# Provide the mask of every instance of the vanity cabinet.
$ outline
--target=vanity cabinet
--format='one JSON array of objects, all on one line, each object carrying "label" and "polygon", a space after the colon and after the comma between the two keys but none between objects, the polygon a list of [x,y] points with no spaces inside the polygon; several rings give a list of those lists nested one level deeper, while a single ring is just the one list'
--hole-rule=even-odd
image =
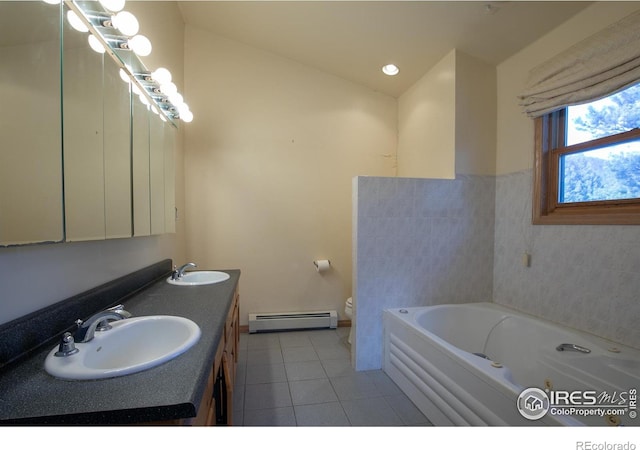
[{"label": "vanity cabinet", "polygon": [[239,335],[239,292],[236,288],[223,331],[212,365],[197,415],[190,418],[169,421],[155,422],[152,425],[212,426],[221,425],[233,425],[233,395],[238,357]]},{"label": "vanity cabinet", "polygon": [[64,32],[63,87],[63,162],[65,233],[65,241],[70,242],[132,237],[131,201],[130,88],[120,79],[118,67],[110,57],[97,53],[90,48],[84,35],[77,33],[65,22]]},{"label": "vanity cabinet", "polygon": [[219,413],[216,418],[218,425],[233,425],[233,390],[235,385],[238,356],[239,332],[239,295],[237,289],[224,327],[224,342],[219,345],[223,346],[221,361],[221,367],[217,370],[219,383],[217,392],[218,396],[217,408]]},{"label": "vanity cabinet", "polygon": [[2,139],[0,146],[0,246],[21,245],[33,242],[61,242],[64,238],[64,232],[62,172],[61,84],[61,63],[60,52],[61,42],[59,5],[57,15],[54,7],[43,2],[0,2],[0,96],[2,100],[0,111],[0,135]]},{"label": "vanity cabinet", "polygon": [[[173,269],[173,260],[166,259],[40,310],[36,316],[28,315],[0,327],[0,425],[197,425],[231,425],[233,421],[233,397],[239,346],[239,279],[241,274],[239,269],[225,270],[230,279],[209,285],[178,287],[165,282]],[[82,381],[61,380],[48,374],[42,365],[52,348],[52,339],[58,339],[76,317],[86,317],[110,307],[115,303],[125,303],[126,307],[135,317],[159,315],[177,316],[192,320],[199,325],[201,333],[198,343],[177,358],[152,369],[117,377]],[[92,398],[100,401],[86,401]]]},{"label": "vanity cabinet", "polygon": [[[87,34],[74,30],[65,17],[70,8],[68,2],[0,1],[0,92],[3,102],[0,119],[0,247],[41,243],[89,241],[175,233],[175,150],[179,144],[177,124],[163,121],[131,94],[129,85],[120,78],[120,66],[127,65],[134,73],[146,73],[147,69],[131,51],[115,49],[108,53],[97,53],[88,45]],[[92,9],[97,2],[79,2]]]}]

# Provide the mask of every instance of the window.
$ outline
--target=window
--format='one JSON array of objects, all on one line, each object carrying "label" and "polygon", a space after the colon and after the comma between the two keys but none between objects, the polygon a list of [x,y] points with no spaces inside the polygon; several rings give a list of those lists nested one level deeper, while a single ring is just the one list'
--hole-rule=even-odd
[{"label": "window", "polygon": [[534,224],[640,224],[640,82],[615,94],[587,104],[568,107],[545,115],[536,119],[534,194]]}]

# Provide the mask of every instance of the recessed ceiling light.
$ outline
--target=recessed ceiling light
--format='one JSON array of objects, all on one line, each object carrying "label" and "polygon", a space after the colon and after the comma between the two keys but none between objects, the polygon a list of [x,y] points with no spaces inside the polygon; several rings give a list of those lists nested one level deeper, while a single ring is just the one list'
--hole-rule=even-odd
[{"label": "recessed ceiling light", "polygon": [[399,73],[399,69],[396,65],[392,64],[388,64],[382,67],[383,74],[384,73],[387,75],[392,76],[396,75]]}]

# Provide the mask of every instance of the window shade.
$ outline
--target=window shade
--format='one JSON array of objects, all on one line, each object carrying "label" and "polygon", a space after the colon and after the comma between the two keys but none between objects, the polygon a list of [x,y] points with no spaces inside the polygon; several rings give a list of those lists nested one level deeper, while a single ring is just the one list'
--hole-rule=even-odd
[{"label": "window shade", "polygon": [[638,11],[584,40],[549,60],[537,66],[530,71],[526,89],[519,97],[525,113],[531,117],[538,117],[561,108],[602,98],[640,81],[640,11]]}]

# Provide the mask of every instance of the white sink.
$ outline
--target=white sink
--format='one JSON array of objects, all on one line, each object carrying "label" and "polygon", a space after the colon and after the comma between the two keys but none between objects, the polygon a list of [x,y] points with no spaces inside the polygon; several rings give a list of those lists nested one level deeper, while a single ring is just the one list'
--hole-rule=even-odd
[{"label": "white sink", "polygon": [[174,285],[189,286],[204,285],[218,283],[224,281],[230,278],[230,275],[224,272],[216,271],[193,271],[189,272],[185,272],[183,276],[175,280],[170,277],[167,278],[167,282]]},{"label": "white sink", "polygon": [[63,357],[53,356],[58,350],[57,346],[50,352],[45,361],[45,370],[50,374],[61,379],[85,380],[115,377],[136,373],[159,365],[172,359],[185,352],[199,340],[201,333],[199,326],[191,320],[182,317],[157,315],[159,316],[143,316],[111,322],[112,329],[100,332],[96,331],[93,339],[86,343],[75,343],[78,353]]}]

